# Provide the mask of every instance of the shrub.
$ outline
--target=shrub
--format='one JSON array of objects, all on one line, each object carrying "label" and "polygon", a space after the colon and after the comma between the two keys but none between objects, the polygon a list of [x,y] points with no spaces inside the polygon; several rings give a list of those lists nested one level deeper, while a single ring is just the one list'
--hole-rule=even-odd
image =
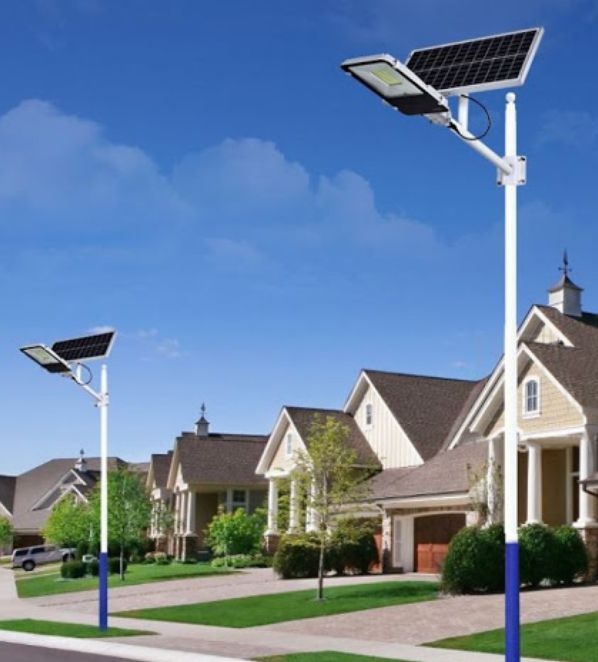
[{"label": "shrub", "polygon": [[206,542],[215,556],[222,556],[244,554],[256,554],[261,548],[266,522],[265,512],[261,509],[257,510],[252,514],[247,514],[244,509],[240,508],[233,513],[220,512],[212,519],[206,531]]},{"label": "shrub", "polygon": [[364,574],[368,572],[371,565],[379,560],[378,552],[373,535],[376,525],[368,520],[350,519],[345,518],[338,521],[330,539],[327,552],[328,558],[328,565],[339,574],[343,574],[347,571]]},{"label": "shrub", "polygon": [[556,537],[553,530],[544,524],[529,524],[522,527],[519,532],[520,554],[520,582],[537,588],[543,580],[551,580],[556,574],[556,558],[558,554]]},{"label": "shrub", "polygon": [[480,535],[484,545],[485,568],[484,569],[487,590],[493,592],[500,592],[504,591],[505,579],[505,541],[504,526],[501,524],[495,524],[481,530]]},{"label": "shrub", "polygon": [[83,562],[74,560],[65,562],[61,565],[60,573],[62,578],[67,579],[76,579],[83,578],[86,573],[86,566]]},{"label": "shrub", "polygon": [[442,583],[444,590],[453,593],[472,593],[486,588],[486,579],[485,554],[487,543],[481,536],[481,530],[477,527],[464,527],[452,539],[449,545],[448,552],[444,562],[442,573]]},{"label": "shrub", "polygon": [[562,583],[569,585],[573,583],[576,578],[585,575],[588,569],[588,557],[586,547],[581,536],[577,530],[570,526],[560,526],[555,530],[554,535],[556,543],[556,552],[552,578],[555,582]]},{"label": "shrub", "polygon": [[[120,574],[120,557],[109,557],[108,562],[109,574]],[[123,571],[126,572],[128,565],[126,558],[123,558]]]},{"label": "shrub", "polygon": [[155,552],[149,552],[145,554],[143,562],[147,564],[151,564],[156,562],[155,556]]},{"label": "shrub", "polygon": [[319,561],[319,540],[314,534],[289,534],[281,537],[275,554],[273,558],[273,569],[282,579],[317,577]]},{"label": "shrub", "polygon": [[170,564],[172,560],[166,553],[162,552],[155,552],[154,555],[154,562],[158,565],[168,565]]},{"label": "shrub", "polygon": [[96,577],[99,576],[99,561],[96,559],[94,559],[87,564],[86,563],[88,572],[92,577]]},{"label": "shrub", "polygon": [[270,560],[260,553],[255,555],[237,555],[225,557],[217,557],[211,560],[210,565],[215,568],[219,568],[228,567],[236,569],[254,567],[269,567]]}]

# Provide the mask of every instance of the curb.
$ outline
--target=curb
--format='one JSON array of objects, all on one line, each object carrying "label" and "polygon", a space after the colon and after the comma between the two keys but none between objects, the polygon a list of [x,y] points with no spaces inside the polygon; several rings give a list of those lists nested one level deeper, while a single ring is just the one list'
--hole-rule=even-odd
[{"label": "curb", "polygon": [[150,647],[107,642],[93,639],[83,639],[46,635],[42,635],[5,631],[0,631],[0,642],[24,645],[96,655],[110,656],[143,662],[185,662],[239,662],[240,658],[234,658],[164,649],[155,649]]}]

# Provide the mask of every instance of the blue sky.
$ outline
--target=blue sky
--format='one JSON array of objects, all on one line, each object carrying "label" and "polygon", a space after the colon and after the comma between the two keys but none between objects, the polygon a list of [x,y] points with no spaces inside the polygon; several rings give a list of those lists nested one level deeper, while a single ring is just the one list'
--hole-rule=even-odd
[{"label": "blue sky", "polygon": [[[361,367],[477,379],[490,371],[500,354],[502,328],[502,192],[495,186],[493,169],[444,130],[396,114],[341,73],[337,65],[347,57],[385,51],[403,59],[412,48],[542,24],[547,31],[526,86],[518,90],[520,149],[529,158],[529,184],[520,191],[520,317],[533,302],[544,303],[566,246],[587,309],[598,310],[597,201],[598,92],[587,84],[595,79],[598,5],[588,0],[528,0],[521,2],[342,0],[191,2],[72,0],[13,1],[0,6],[0,54],[4,64],[0,94],[0,289],[3,305],[0,339],[3,460],[0,473],[19,472],[49,457],[97,453],[97,413],[84,394],[70,384],[35,368],[16,351],[21,344],[72,336],[109,325],[120,331],[110,362],[112,454],[138,461],[169,448],[181,429],[190,429],[205,399],[213,430],[268,433],[282,404],[340,407]],[[501,150],[503,91],[483,95],[495,122],[487,143]]]}]

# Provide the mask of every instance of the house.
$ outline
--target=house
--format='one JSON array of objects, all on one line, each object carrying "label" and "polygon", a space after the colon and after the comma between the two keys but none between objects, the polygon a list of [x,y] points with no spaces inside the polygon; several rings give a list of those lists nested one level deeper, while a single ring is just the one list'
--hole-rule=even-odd
[{"label": "house", "polygon": [[[82,450],[79,458],[61,458],[53,459],[15,477],[4,476],[0,477],[0,513],[8,517],[12,524],[14,532],[12,547],[20,547],[43,543],[43,528],[54,506],[67,494],[72,494],[76,499],[85,501],[100,479],[100,458],[86,458]],[[108,458],[109,471],[125,468],[142,473],[148,469],[146,463],[130,464],[117,457]]]},{"label": "house", "polygon": [[[153,499],[153,525],[149,535],[155,540],[157,548],[185,560],[206,549],[204,530],[220,509],[231,513],[241,507],[250,513],[265,503],[267,481],[255,472],[258,460],[265,447],[267,436],[261,435],[209,432],[209,423],[205,417],[205,406],[202,406],[202,415],[196,423],[194,432],[184,432],[176,438],[172,452],[164,455],[152,456],[147,484]],[[173,520],[171,530],[164,530],[159,517],[165,511],[171,511]]]},{"label": "house", "polygon": [[[385,568],[390,571],[438,571],[451,538],[463,525],[479,521],[480,510],[476,505],[481,484],[490,521],[501,520],[500,474],[503,461],[503,364],[501,359],[490,376],[474,381],[440,378],[363,369],[341,410],[332,410],[332,415],[343,419],[350,431],[351,444],[358,444],[361,453],[373,452],[381,468],[370,480],[366,506],[374,507],[379,514]],[[581,289],[571,280],[565,263],[561,279],[549,290],[548,305],[532,305],[518,331],[519,411],[519,522],[544,522],[551,525],[574,524],[585,539],[595,573],[598,559],[598,527],[595,498],[583,489],[585,485],[598,485],[595,461],[598,432],[598,315],[581,311]],[[296,408],[284,407],[276,422],[256,471],[269,480],[269,512],[268,539],[275,545],[277,535],[277,479],[282,476],[292,478],[294,449],[308,450],[305,422],[296,422]]]}]

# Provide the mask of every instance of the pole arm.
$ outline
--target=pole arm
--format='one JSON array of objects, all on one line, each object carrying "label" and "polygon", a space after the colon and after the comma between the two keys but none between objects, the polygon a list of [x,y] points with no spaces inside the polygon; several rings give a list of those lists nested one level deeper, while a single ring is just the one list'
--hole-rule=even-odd
[{"label": "pole arm", "polygon": [[464,143],[477,152],[494,165],[507,176],[513,174],[513,167],[505,158],[501,157],[480,140],[476,139],[474,135],[458,121],[451,119],[449,126],[455,135],[461,139]]}]

